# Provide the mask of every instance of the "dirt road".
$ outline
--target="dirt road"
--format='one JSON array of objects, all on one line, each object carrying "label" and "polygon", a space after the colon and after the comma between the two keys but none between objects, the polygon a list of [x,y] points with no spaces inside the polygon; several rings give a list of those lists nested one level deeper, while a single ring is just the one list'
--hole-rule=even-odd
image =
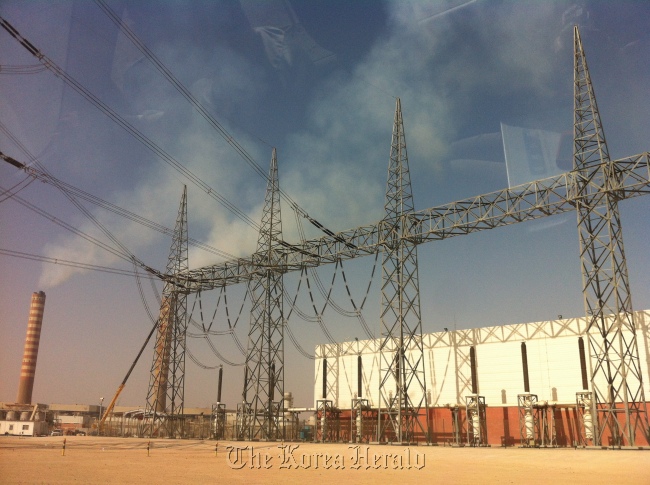
[{"label": "dirt road", "polygon": [[594,450],[554,449],[417,447],[337,444],[218,442],[210,441],[188,440],[158,440],[85,437],[79,436],[66,438],[65,455],[62,437],[28,438],[0,437],[0,484],[26,484],[109,483],[120,484],[151,483],[177,484],[216,483],[305,483],[316,485],[331,483],[342,485],[366,483],[464,483],[591,484],[621,484],[650,485],[650,451],[626,450]]}]

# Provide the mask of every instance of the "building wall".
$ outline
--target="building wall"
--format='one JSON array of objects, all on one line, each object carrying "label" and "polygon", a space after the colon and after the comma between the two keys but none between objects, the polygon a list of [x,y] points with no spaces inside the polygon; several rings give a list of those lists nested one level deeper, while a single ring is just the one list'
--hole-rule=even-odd
[{"label": "building wall", "polygon": [[47,435],[47,423],[38,421],[0,421],[0,435],[30,436]]},{"label": "building wall", "polygon": [[[470,348],[474,347],[476,359],[477,393],[485,397],[487,406],[488,436],[491,444],[515,444],[519,441],[518,395],[525,392],[522,359],[522,342],[526,345],[530,393],[538,395],[538,401],[548,401],[556,406],[555,418],[558,435],[570,447],[575,439],[576,428],[575,413],[576,392],[583,391],[583,384],[578,339],[583,338],[587,366],[588,390],[591,390],[591,370],[585,317],[559,320],[433,333],[423,336],[425,368],[425,379],[430,407],[437,408],[431,417],[436,437],[445,442],[445,434],[451,433],[451,412],[446,405],[464,404],[466,395],[472,394]],[[314,382],[314,407],[323,397],[323,382],[326,386],[325,399],[332,401],[332,405],[341,409],[349,409],[352,400],[358,392],[357,357],[362,355],[362,397],[369,400],[370,406],[378,406],[379,370],[378,339],[317,346]],[[648,358],[650,345],[650,309],[635,313],[637,329],[636,334],[641,371],[644,376],[644,394],[650,396],[650,362]],[[416,389],[411,396],[414,402],[420,401],[420,392]],[[327,374],[324,382],[325,361],[327,361]]]}]

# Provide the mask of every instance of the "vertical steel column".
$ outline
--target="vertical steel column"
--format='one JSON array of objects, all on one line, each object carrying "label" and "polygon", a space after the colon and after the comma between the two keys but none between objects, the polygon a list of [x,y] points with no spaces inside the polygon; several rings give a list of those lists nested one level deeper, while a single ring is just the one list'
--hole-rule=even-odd
[{"label": "vertical steel column", "polygon": [[[450,344],[453,348],[454,354],[454,358],[456,389],[456,399],[458,403],[462,403],[465,395],[478,393],[478,383],[476,373],[475,334],[474,330],[454,330],[446,333],[450,336]],[[474,349],[474,361],[472,361],[472,349]],[[473,389],[476,383],[477,389]]]},{"label": "vertical steel column", "polygon": [[[382,222],[382,248],[383,253],[382,276],[379,393],[377,441],[413,442],[417,428],[429,440],[430,436],[425,376],[416,243],[410,236],[409,216],[414,210],[400,98],[397,98],[385,204],[385,216]],[[420,422],[420,413],[424,409],[426,428]]]},{"label": "vertical steel column", "polygon": [[[272,157],[267,189],[256,253],[254,257],[259,267],[259,277],[251,280],[248,286],[252,304],[246,363],[246,375],[243,396],[252,396],[250,403],[250,417],[243,431],[249,439],[258,439],[273,440],[284,437],[278,421],[283,412],[284,375],[283,274],[281,268],[284,262],[279,251],[282,234],[280,200],[276,148],[272,152]],[[276,395],[280,401],[275,401]]]},{"label": "vertical steel column", "polygon": [[603,129],[577,25],[574,29],[574,169],[577,174],[575,187],[584,300],[588,322],[587,331],[591,361],[591,383],[594,394],[592,413],[595,418],[594,444],[601,446],[605,430],[609,431],[610,444],[614,446],[634,445],[637,429],[647,429],[648,423],[629,284],[618,204],[619,196],[617,192],[619,181],[611,165],[600,165],[610,160]]},{"label": "vertical steel column", "polygon": [[[159,319],[159,324],[150,376],[149,390],[147,395],[145,435],[152,436],[183,437],[183,431],[185,353],[187,322],[187,293],[178,285],[179,281],[175,278],[166,280],[163,289]],[[166,270],[168,276],[177,275],[188,270],[187,192],[187,188],[184,186]]]}]

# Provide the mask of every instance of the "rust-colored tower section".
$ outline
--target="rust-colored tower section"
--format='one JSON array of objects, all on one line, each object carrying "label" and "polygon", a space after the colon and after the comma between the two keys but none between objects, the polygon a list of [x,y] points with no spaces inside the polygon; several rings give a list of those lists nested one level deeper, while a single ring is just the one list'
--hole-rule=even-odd
[{"label": "rust-colored tower section", "polygon": [[32,295],[29,318],[25,342],[17,397],[16,402],[19,404],[31,404],[32,394],[38,353],[46,294],[42,291],[32,293]]},{"label": "rust-colored tower section", "polygon": [[170,299],[174,297],[163,296],[160,311],[158,336],[155,351],[154,373],[155,379],[154,387],[155,405],[155,412],[164,413],[167,405],[167,395],[168,385],[170,356],[174,329],[174,315],[170,313],[171,306]]}]

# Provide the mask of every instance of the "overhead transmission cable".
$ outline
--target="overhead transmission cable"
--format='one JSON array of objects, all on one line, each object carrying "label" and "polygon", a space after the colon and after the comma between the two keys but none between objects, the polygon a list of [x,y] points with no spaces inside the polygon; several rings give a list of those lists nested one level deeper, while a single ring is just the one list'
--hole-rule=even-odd
[{"label": "overhead transmission cable", "polygon": [[[118,215],[168,236],[174,236],[174,230],[102,199],[74,186],[64,182],[48,173],[43,172],[16,160],[0,152],[0,157],[9,163],[26,172],[32,181],[36,179],[55,186],[78,198],[85,200],[113,213]],[[208,244],[204,243],[193,238],[188,238],[188,243],[198,248],[227,259],[236,259],[235,256]],[[4,126],[0,121],[0,129],[4,130]]]},{"label": "overhead transmission cable", "polygon": [[311,360],[315,360],[315,355],[311,354],[305,350],[299,343],[293,333],[287,321],[285,324],[285,328],[295,348],[305,357]]},{"label": "overhead transmission cable", "polygon": [[[316,317],[316,319],[321,326],[326,327],[322,317],[328,305],[330,306],[341,315],[347,317],[356,317],[359,321],[368,338],[374,338],[374,334],[370,329],[362,313],[366,301],[373,281],[378,259],[378,252],[376,252],[375,260],[365,295],[360,306],[358,308],[351,294],[343,266],[343,259],[337,258],[330,289],[326,290],[316,271],[311,269],[311,273],[321,294],[325,300],[323,308],[320,312],[317,311],[312,293],[309,276],[306,274],[308,291]],[[345,310],[332,299],[331,295],[339,265],[342,274],[348,296],[353,307],[354,311]],[[302,243],[304,243],[304,233],[301,220],[296,213],[296,222]],[[304,269],[305,272],[310,270]]]},{"label": "overhead transmission cable", "polygon": [[[55,264],[58,265],[78,268],[102,272],[127,276],[136,276],[136,272],[134,271],[97,265],[86,263],[72,261],[64,259],[50,257],[23,252],[0,248],[0,254],[30,260]],[[143,276],[139,276],[150,279],[157,279],[157,277],[150,275]]]},{"label": "overhead transmission cable", "polygon": [[[133,265],[135,273],[135,277],[136,283],[141,301],[150,320],[152,322],[156,321],[152,313],[147,300],[146,299],[140,278],[140,275],[138,271],[138,266],[134,263]],[[160,297],[158,293],[154,291],[159,306],[160,308],[161,302]],[[155,284],[151,286],[155,289]]]},{"label": "overhead transmission cable", "polygon": [[0,65],[0,75],[4,74],[7,75],[18,75],[33,74],[45,71],[46,67],[40,64],[34,65]]},{"label": "overhead transmission cable", "polygon": [[199,177],[132,125],[75,79],[67,73],[20,34],[7,20],[0,16],[0,25],[28,51],[34,56],[48,69],[113,121],[166,163],[184,176],[208,195],[254,229],[259,230],[259,225],[240,209],[212,188]]},{"label": "overhead transmission cable", "polygon": [[[138,37],[124,21],[108,6],[104,0],[94,0],[97,5],[132,43],[194,108],[256,173],[268,183],[269,175],[252,157],[244,148],[226,129],[194,96]],[[349,247],[355,248],[355,246],[341,238],[314,219],[289,196],[283,189],[279,188],[279,192],[295,211],[323,232]]]},{"label": "overhead transmission cable", "polygon": [[4,202],[4,201],[9,199],[20,192],[31,184],[35,179],[34,177],[28,176],[26,178],[18,182],[8,189],[6,189],[5,195],[0,199],[0,203]]},{"label": "overhead transmission cable", "polygon": [[[51,183],[57,188],[88,218],[114,243],[118,246],[120,253],[130,259],[136,258],[117,238],[116,238],[81,204],[77,200],[73,195],[62,186],[59,183],[58,179],[50,176],[49,178]],[[13,140],[18,143],[20,148],[28,155],[31,160],[41,168],[42,173],[49,176],[49,174],[43,165],[34,157],[27,150],[18,140]],[[26,165],[0,152],[0,157],[9,163],[24,170],[28,173]],[[147,266],[142,263],[143,268],[147,268]]]},{"label": "overhead transmission cable", "polygon": [[[241,354],[245,356],[246,352],[235,333],[235,329],[240,317],[241,317],[248,292],[245,293],[243,301],[234,324],[231,322],[228,307],[226,287],[222,287],[220,293],[210,324],[206,328],[204,320],[201,292],[197,292],[191,309],[188,316],[189,323],[199,330],[201,333],[188,332],[187,336],[191,338],[204,338],[211,350],[219,360],[231,366],[240,366],[244,363],[236,363],[224,357],[218,350],[210,338],[212,336],[230,335],[235,343]],[[211,330],[222,301],[225,308],[228,326],[228,330]],[[193,318],[198,303],[200,323]],[[204,366],[194,357],[192,360],[199,365]]]},{"label": "overhead transmission cable", "polygon": [[[45,167],[38,160],[21,142],[17,137],[6,128],[4,124],[0,123],[0,129],[25,153],[32,163],[41,168],[41,173],[49,177],[49,182],[62,192],[64,196],[101,231],[109,239],[120,249],[118,250],[112,250],[113,254],[120,254],[122,258],[127,259],[137,264],[149,273],[153,274],[160,277],[161,273],[148,266],[141,261],[132,253],[85,207],[61,184],[57,178],[51,176]],[[28,173],[26,165],[0,152],[0,157],[10,164],[22,169]]]},{"label": "overhead transmission cable", "polygon": [[[60,190],[67,199],[76,207],[109,239],[116,245],[118,249],[111,249],[112,253],[137,264],[149,273],[157,276],[163,279],[163,275],[158,271],[150,267],[140,260],[132,253],[102,224],[97,219],[89,210],[78,201],[76,197],[67,191],[65,187],[59,183],[58,179],[50,175],[46,168],[29,151],[1,122],[0,128],[26,155],[33,163],[41,169],[41,173],[48,176],[50,183]],[[0,157],[12,165],[29,173],[26,165],[0,152]],[[103,245],[105,249],[111,246]]]},{"label": "overhead transmission cable", "polygon": [[[78,236],[98,246],[125,261],[132,262],[132,259],[103,242],[65,222],[44,210],[38,207],[19,196],[14,193],[11,198],[25,207]],[[7,190],[0,186],[0,193],[4,194]]]}]

